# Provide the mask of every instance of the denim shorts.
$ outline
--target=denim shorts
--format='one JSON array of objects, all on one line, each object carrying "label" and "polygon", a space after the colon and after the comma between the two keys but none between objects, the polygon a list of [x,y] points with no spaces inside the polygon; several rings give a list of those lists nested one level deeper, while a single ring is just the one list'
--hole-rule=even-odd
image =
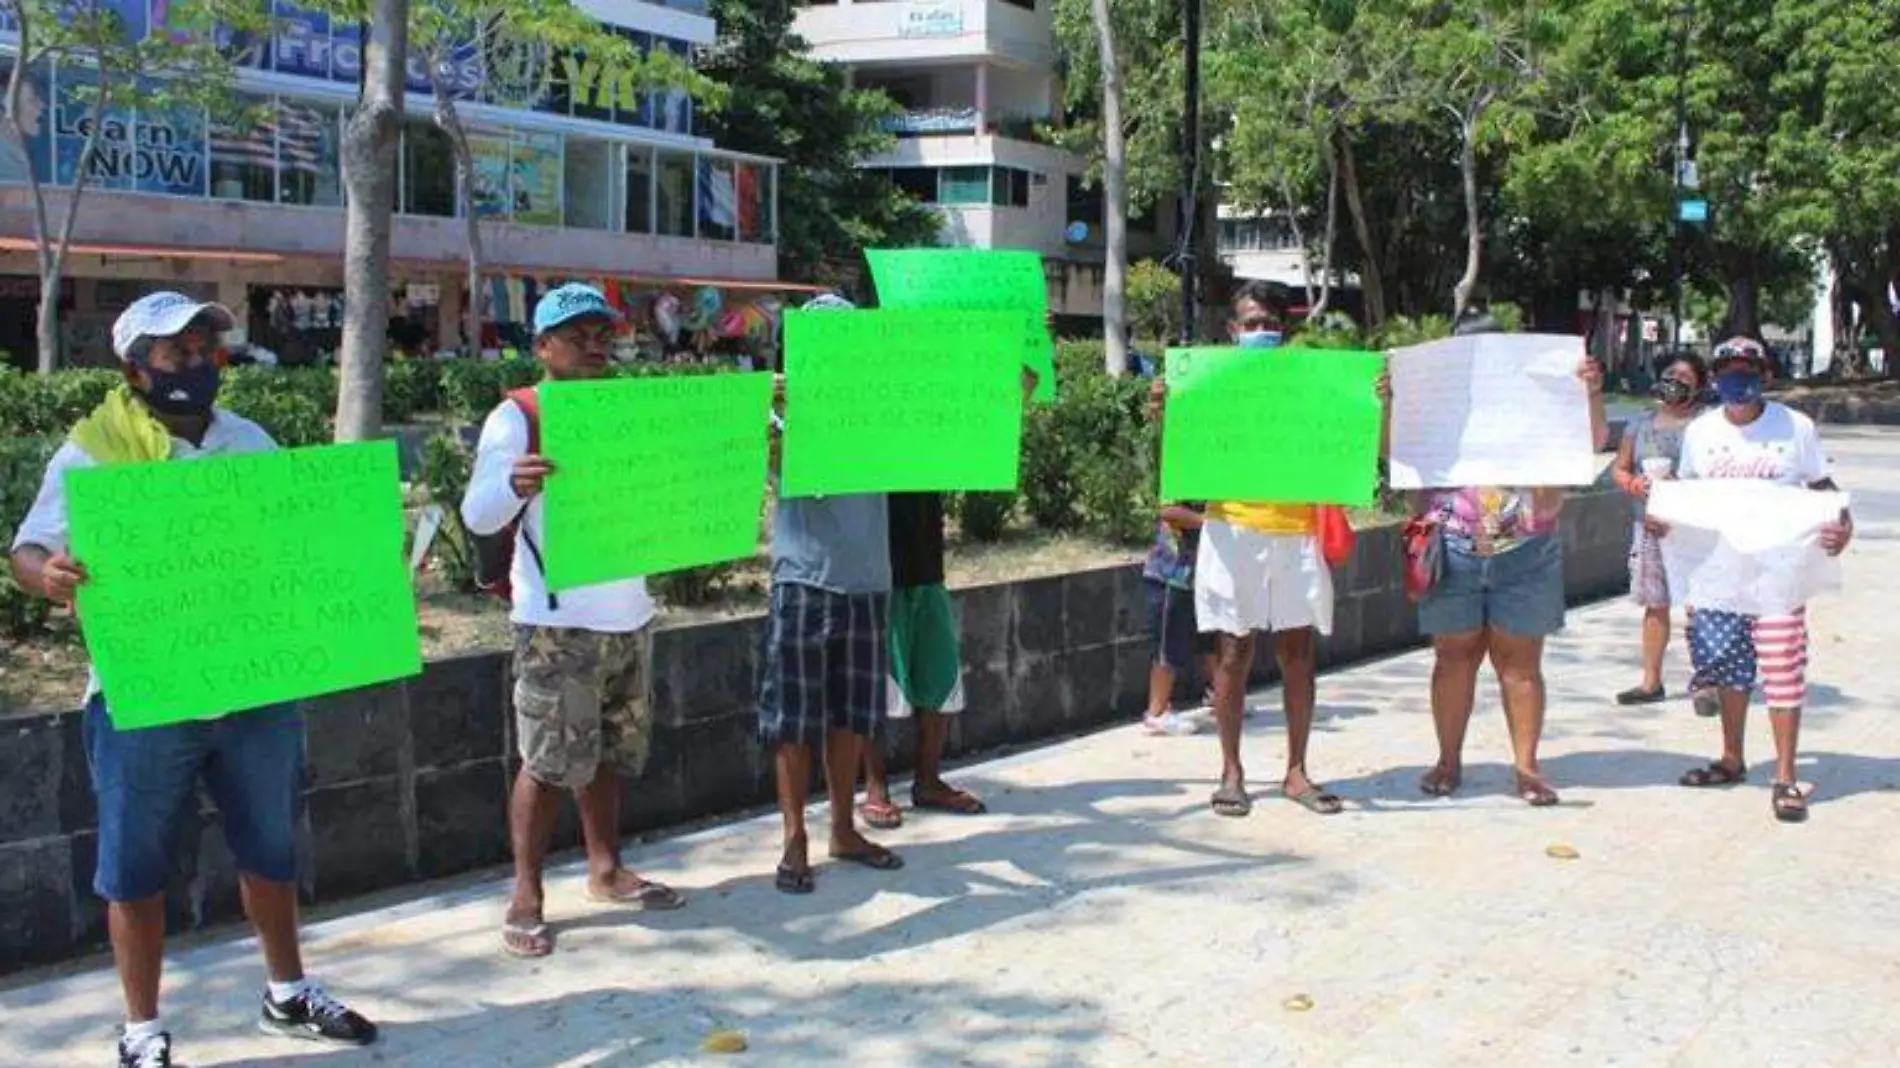
[{"label": "denim shorts", "polygon": [[1199,632],[1193,592],[1153,580],[1146,580],[1149,614],[1149,634],[1154,643],[1155,655],[1152,663],[1165,666],[1178,673],[1194,670],[1194,657],[1211,653],[1214,648],[1214,634]]},{"label": "denim shorts", "polygon": [[1433,637],[1468,634],[1489,628],[1522,638],[1543,638],[1563,629],[1565,604],[1563,556],[1561,534],[1554,532],[1533,537],[1498,555],[1480,556],[1451,538],[1446,541],[1441,576],[1419,604],[1420,630]]},{"label": "denim shorts", "polygon": [[99,811],[98,856],[94,890],[109,902],[139,901],[161,893],[170,877],[181,821],[195,807],[197,786],[201,778],[220,814],[228,847],[240,872],[274,882],[292,882],[296,876],[295,826],[301,812],[304,756],[303,716],[295,705],[273,706],[216,720],[125,731],[113,728],[102,696],[94,696],[84,712],[83,728],[87,757]]}]

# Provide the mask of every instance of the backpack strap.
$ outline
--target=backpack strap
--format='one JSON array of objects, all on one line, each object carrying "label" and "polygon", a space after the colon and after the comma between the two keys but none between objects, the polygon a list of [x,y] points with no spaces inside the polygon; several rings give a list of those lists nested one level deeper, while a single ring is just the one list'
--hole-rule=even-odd
[{"label": "backpack strap", "polygon": [[[540,447],[540,437],[538,392],[533,386],[509,391],[505,397],[521,411],[526,424],[528,440],[527,451],[528,455],[538,455]],[[546,579],[546,567],[540,550],[528,529],[526,521],[527,504],[524,503],[520,519],[520,535],[545,583]],[[549,611],[559,610],[558,597],[550,590],[547,596]]]}]

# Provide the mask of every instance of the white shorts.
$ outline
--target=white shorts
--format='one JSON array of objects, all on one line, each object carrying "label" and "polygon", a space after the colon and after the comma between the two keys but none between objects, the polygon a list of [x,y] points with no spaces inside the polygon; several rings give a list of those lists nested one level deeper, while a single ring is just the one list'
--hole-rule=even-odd
[{"label": "white shorts", "polygon": [[1258,631],[1283,631],[1314,627],[1322,634],[1331,634],[1333,619],[1333,591],[1331,577],[1315,536],[1302,534],[1277,535],[1261,533],[1210,519],[1203,527],[1196,564],[1195,601],[1199,630],[1242,636]]}]

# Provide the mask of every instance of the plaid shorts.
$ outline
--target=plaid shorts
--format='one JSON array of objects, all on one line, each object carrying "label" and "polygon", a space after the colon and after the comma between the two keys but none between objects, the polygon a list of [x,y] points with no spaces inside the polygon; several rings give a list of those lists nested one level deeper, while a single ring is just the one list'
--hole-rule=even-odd
[{"label": "plaid shorts", "polygon": [[767,747],[788,743],[823,745],[829,729],[843,729],[869,739],[876,736],[886,712],[889,669],[887,639],[889,596],[883,593],[846,595],[792,583],[777,583],[772,586],[770,607],[764,639],[762,680],[758,706],[758,738]]}]

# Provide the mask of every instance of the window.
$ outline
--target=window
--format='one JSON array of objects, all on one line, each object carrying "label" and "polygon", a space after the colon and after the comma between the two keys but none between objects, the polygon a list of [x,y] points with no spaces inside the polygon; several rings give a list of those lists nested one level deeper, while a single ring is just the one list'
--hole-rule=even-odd
[{"label": "window", "polygon": [[992,182],[992,203],[1000,206],[1029,207],[1030,172],[1014,168],[999,167],[993,169]]},{"label": "window", "polygon": [[937,202],[948,205],[987,204],[991,202],[991,186],[990,167],[951,167],[942,169]]},{"label": "window", "polygon": [[613,146],[606,142],[568,138],[563,175],[566,207],[565,220],[567,226],[604,231],[612,226],[611,212],[614,188],[612,169],[613,163]]},{"label": "window", "polygon": [[211,196],[220,199],[271,202],[277,198],[277,122],[270,121],[277,108],[268,98],[238,98],[232,114],[215,116],[210,131]]},{"label": "window", "polygon": [[698,235],[703,238],[728,241],[736,240],[738,225],[738,198],[736,168],[732,161],[701,157],[698,163]]},{"label": "window", "polygon": [[739,241],[768,245],[774,241],[773,196],[774,168],[765,164],[744,163],[737,166]]},{"label": "window", "polygon": [[933,168],[890,168],[886,172],[895,186],[915,199],[925,203],[936,203],[938,194],[937,183],[937,171]]},{"label": "window", "polygon": [[278,198],[281,203],[334,207],[342,205],[340,151],[340,113],[333,104],[305,104],[280,99],[277,104],[279,165]]},{"label": "window", "polygon": [[652,233],[654,229],[653,207],[654,173],[654,154],[651,148],[631,144],[626,150],[626,179],[624,185],[624,228],[629,233]]},{"label": "window", "polygon": [[1075,176],[1070,176],[1067,180],[1068,222],[1086,222],[1092,229],[1104,225],[1104,201],[1102,189],[1099,185],[1091,187]]},{"label": "window", "polygon": [[457,214],[456,171],[453,151],[448,136],[428,123],[410,121],[404,124],[402,140],[402,194],[399,210],[406,214],[451,217]]},{"label": "window", "polygon": [[689,237],[693,235],[694,215],[694,178],[693,157],[685,154],[661,152],[657,154],[657,195],[658,205],[657,232],[663,235]]}]

